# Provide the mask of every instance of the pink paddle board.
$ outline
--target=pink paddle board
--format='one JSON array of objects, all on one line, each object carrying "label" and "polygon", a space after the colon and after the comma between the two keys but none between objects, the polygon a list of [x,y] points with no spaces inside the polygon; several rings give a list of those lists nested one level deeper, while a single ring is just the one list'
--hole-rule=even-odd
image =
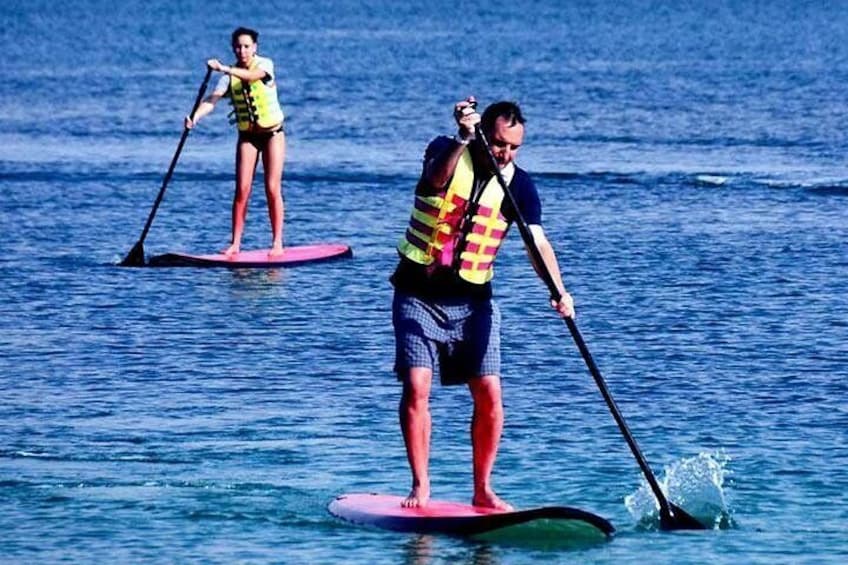
[{"label": "pink paddle board", "polygon": [[534,537],[547,537],[566,536],[573,540],[575,536],[602,538],[611,537],[615,530],[611,523],[599,516],[580,509],[559,506],[543,507],[512,511],[503,511],[478,507],[455,502],[431,500],[425,508],[405,508],[400,505],[404,497],[369,493],[356,493],[339,496],[330,503],[328,509],[332,515],[352,523],[403,532],[436,533],[460,536],[484,537],[488,539]]},{"label": "pink paddle board", "polygon": [[320,262],[352,256],[352,251],[349,246],[341,244],[316,244],[300,246],[286,247],[282,255],[271,257],[269,249],[245,251],[229,256],[221,254],[207,254],[201,255],[178,253],[171,253],[150,257],[148,265],[158,267],[208,267],[241,268],[263,268],[288,267],[308,263]]}]

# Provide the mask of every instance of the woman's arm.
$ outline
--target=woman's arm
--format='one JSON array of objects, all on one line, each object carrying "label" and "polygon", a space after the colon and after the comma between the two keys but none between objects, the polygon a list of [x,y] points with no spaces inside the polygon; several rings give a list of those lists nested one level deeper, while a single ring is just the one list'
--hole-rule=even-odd
[{"label": "woman's arm", "polygon": [[198,123],[200,119],[212,112],[216,104],[224,95],[220,93],[214,92],[205,98],[198,107],[192,116],[185,116],[184,125],[186,129],[191,129]]},{"label": "woman's arm", "polygon": [[221,72],[236,77],[245,82],[251,82],[264,79],[268,75],[267,71],[260,66],[253,69],[247,69],[235,66],[230,66],[222,64],[218,59],[211,59],[207,61],[207,66],[214,71]]}]

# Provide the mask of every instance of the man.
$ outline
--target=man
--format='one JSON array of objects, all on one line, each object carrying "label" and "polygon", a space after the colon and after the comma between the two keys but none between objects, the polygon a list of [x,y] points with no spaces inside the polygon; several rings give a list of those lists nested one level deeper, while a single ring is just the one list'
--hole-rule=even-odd
[{"label": "man", "polygon": [[471,430],[474,487],[472,505],[508,510],[512,507],[498,497],[491,485],[491,476],[504,423],[500,376],[500,314],[491,292],[492,263],[509,225],[517,217],[490,166],[486,144],[474,135],[479,123],[502,175],[531,231],[535,244],[562,297],[551,305],[564,317],[574,316],[573,301],[564,288],[555,254],[541,227],[541,203],[531,178],[513,162],[524,138],[524,117],[516,103],[500,102],[490,105],[480,118],[473,96],[456,104],[453,112],[459,130],[455,137],[437,137],[427,148],[409,225],[398,246],[401,261],[391,279],[394,286],[393,319],[396,341],[396,374],[404,386],[398,414],[412,475],[412,489],[401,505],[408,507],[425,507],[431,494],[428,470],[431,426],[429,400],[433,370],[438,367],[442,385],[468,384],[474,403]]}]

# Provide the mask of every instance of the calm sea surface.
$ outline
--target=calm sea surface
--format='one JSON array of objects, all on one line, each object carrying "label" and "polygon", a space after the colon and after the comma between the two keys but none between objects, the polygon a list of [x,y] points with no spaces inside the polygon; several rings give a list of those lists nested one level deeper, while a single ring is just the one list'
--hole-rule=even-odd
[{"label": "calm sea surface", "polygon": [[[243,5],[211,1],[32,1],[0,4],[3,55],[0,64],[0,556],[4,562],[494,563],[566,562],[627,563],[843,563],[848,557],[848,402],[848,6],[837,2],[533,2],[519,3],[273,2]],[[405,494],[410,480],[397,424],[389,282],[424,148],[431,137],[452,131],[451,104],[471,93],[484,104],[503,98],[519,100],[528,116],[528,135],[518,161],[533,174],[543,198],[545,225],[577,304],[580,329],[638,443],[671,496],[720,524],[710,532],[655,532],[641,474],[562,322],[548,308],[544,286],[534,276],[515,232],[500,258],[494,288],[504,315],[504,382],[507,423],[496,472],[496,488],[517,506],[570,504],[610,518],[619,532],[611,542],[581,549],[524,547],[361,529],[332,519],[325,507],[338,494],[363,490]],[[129,269],[116,266],[139,238],[211,56],[229,60],[229,33],[240,24],[260,30],[260,53],[275,59],[290,143],[285,175],[288,245],[341,241],[354,247],[353,259],[286,270]],[[144,246],[148,254],[216,251],[228,242],[235,137],[222,104],[189,138]],[[433,388],[433,495],[463,501],[470,497],[469,403],[467,390]],[[244,247],[269,245],[264,195],[256,186]]]}]

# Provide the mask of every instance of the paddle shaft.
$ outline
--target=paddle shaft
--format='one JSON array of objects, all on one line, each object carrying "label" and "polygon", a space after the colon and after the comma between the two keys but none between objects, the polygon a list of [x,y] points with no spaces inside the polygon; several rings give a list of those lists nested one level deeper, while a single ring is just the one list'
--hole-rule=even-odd
[{"label": "paddle shaft", "polygon": [[[139,239],[130,252],[124,260],[122,265],[144,265],[143,247],[143,243],[148,233],[155,215],[164,196],[165,191],[174,171],[181,152],[190,132],[189,127],[184,127],[181,137],[152,208]],[[207,88],[212,72],[212,68],[207,68],[207,72],[199,89],[192,109],[189,115],[192,119],[200,104]]]},{"label": "paddle shaft", "polygon": [[[661,523],[666,527],[672,527],[675,513],[686,513],[675,507],[674,511],[661,489],[618,408],[579,331],[573,318],[567,317],[565,322],[578,348],[608,407],[659,503]],[[532,234],[518,207],[516,199],[503,177],[480,125],[476,129],[476,135],[481,141],[493,170],[515,214],[515,222],[524,241],[537,267],[537,271],[550,291],[552,301],[558,302],[563,298],[554,281],[551,273],[544,261],[536,245]]]}]

